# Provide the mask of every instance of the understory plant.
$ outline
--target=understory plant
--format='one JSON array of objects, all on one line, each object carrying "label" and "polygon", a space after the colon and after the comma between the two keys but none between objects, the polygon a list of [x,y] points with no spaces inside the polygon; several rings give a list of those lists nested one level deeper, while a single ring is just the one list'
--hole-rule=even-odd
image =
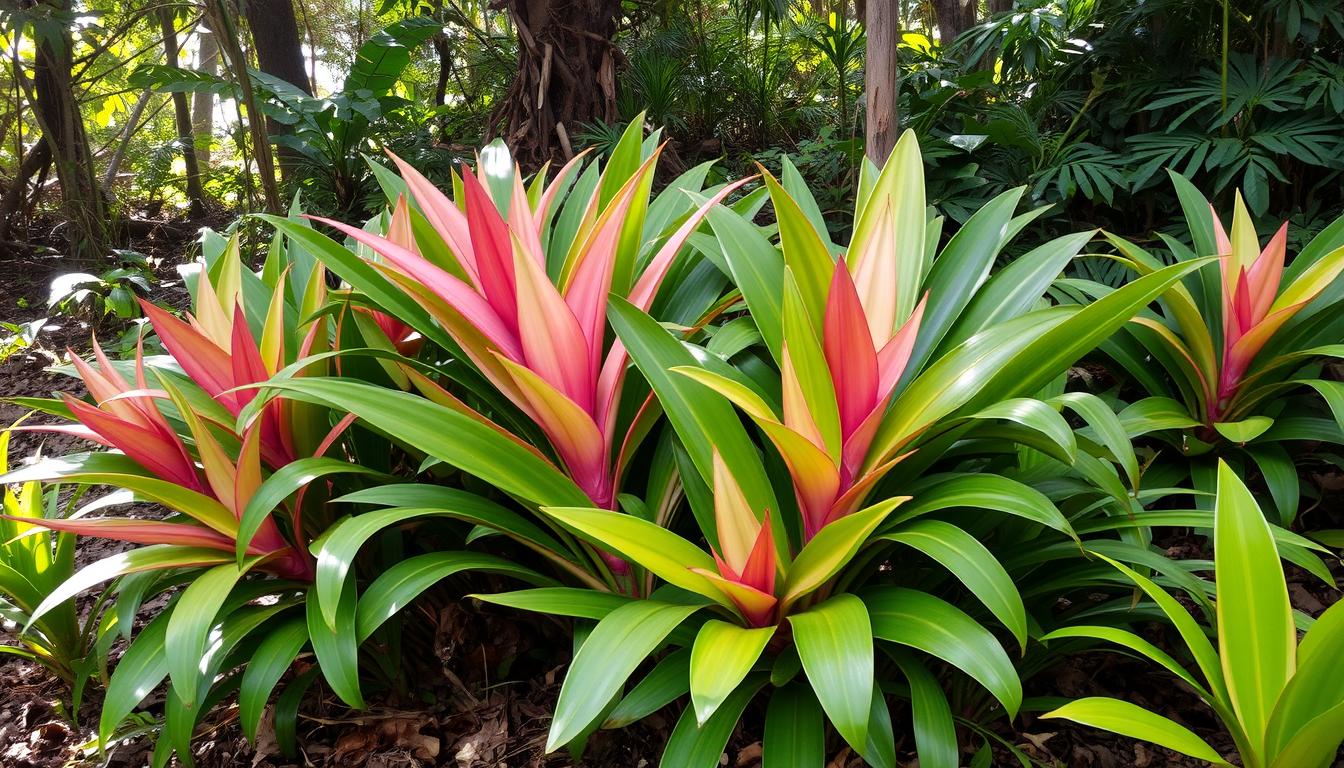
[{"label": "understory plant", "polygon": [[[1129,629],[1102,625],[1077,625],[1060,628],[1040,638],[1045,642],[1070,638],[1085,638],[1110,644],[1155,663],[1177,677],[1213,711],[1234,742],[1242,766],[1249,768],[1323,768],[1334,763],[1344,735],[1344,683],[1337,655],[1344,634],[1344,610],[1337,603],[1308,625],[1301,639],[1272,532],[1250,491],[1225,462],[1218,462],[1213,532],[1216,626],[1202,627],[1179,601],[1150,578],[1122,564],[1103,557],[1140,590],[1179,635],[1193,664],[1186,664]],[[1155,743],[1216,765],[1231,765],[1225,757],[1185,726],[1134,703],[1115,698],[1093,697],[1070,702],[1042,717],[1067,719]]]},{"label": "understory plant", "polygon": [[[1172,255],[1155,255],[1117,235],[1105,235],[1116,251],[1115,258],[1139,274],[1147,274],[1170,262],[1185,263],[1211,254],[1219,257],[1174,287],[1158,301],[1158,311],[1145,311],[1101,348],[1117,362],[1120,373],[1137,383],[1148,396],[1129,404],[1121,415],[1131,437],[1150,435],[1187,457],[1196,489],[1212,492],[1213,466],[1207,455],[1212,451],[1242,450],[1264,476],[1280,521],[1289,525],[1297,515],[1301,493],[1291,447],[1296,443],[1344,444],[1344,385],[1322,374],[1322,364],[1344,353],[1338,341],[1344,327],[1339,278],[1344,269],[1344,218],[1327,228],[1292,259],[1287,252],[1287,223],[1262,245],[1241,196],[1236,196],[1230,231],[1225,228],[1207,200],[1185,179],[1172,173],[1193,244],[1189,247],[1174,238],[1162,236]],[[1314,390],[1335,417],[1326,419],[1311,398],[1285,398],[1295,390]],[[1069,287],[1094,296],[1106,292],[1099,284],[1073,281]]]},{"label": "understory plant", "polygon": [[[449,578],[448,595],[572,620],[573,647],[546,746],[582,755],[591,736],[672,708],[677,721],[660,759],[669,768],[715,767],[734,730],[762,713],[765,766],[818,766],[845,747],[876,767],[897,765],[897,723],[910,723],[921,766],[957,768],[967,741],[996,742],[1025,759],[999,732],[1024,706],[1022,680],[1058,662],[1066,627],[1124,620],[1133,598],[1112,564],[1208,604],[1213,586],[1154,544],[1154,528],[1214,526],[1208,510],[1175,508],[1191,492],[1140,461],[1134,412],[1081,388],[1073,366],[1088,353],[1156,323],[1146,308],[1170,303],[1254,238],[1235,223],[1227,256],[1214,248],[1170,263],[1126,254],[1140,275],[1107,291],[1060,276],[1094,233],[1069,234],[1023,250],[1014,244],[1044,211],[1019,211],[1026,189],[1009,190],[964,213],[954,233],[927,203],[920,146],[908,131],[882,166],[862,163],[845,243],[833,238],[821,206],[791,163],[775,176],[719,183],[710,163],[690,169],[653,194],[661,143],[635,122],[602,162],[584,156],[526,179],[500,142],[489,146],[442,191],[401,159],[369,162],[387,206],[367,222],[266,215],[276,231],[257,270],[246,267],[239,238],[205,234],[201,262],[184,272],[193,307],[184,319],[149,303],[142,306],[164,355],[70,357],[88,396],[21,400],[44,418],[16,429],[62,432],[100,445],[94,452],[42,459],[0,477],[0,482],[116,487],[112,494],[35,519],[31,489],[14,517],[46,530],[4,545],[80,534],[129,541],[133,549],[45,582],[21,607],[26,637],[36,642],[80,592],[105,584],[98,642],[123,635],[131,641],[107,683],[98,742],[110,744],[131,712],[167,679],[155,765],[191,760],[192,736],[204,713],[236,691],[243,733],[256,740],[268,708],[281,751],[294,753],[296,713],[306,691],[320,683],[351,708],[364,708],[368,690],[408,697],[426,629],[405,608]],[[1277,554],[1330,582],[1319,544],[1273,526]],[[1338,269],[1303,265],[1303,298],[1330,299]],[[142,606],[162,594],[168,605],[132,633]],[[1280,332],[1316,314],[1312,300]],[[1160,428],[1199,430],[1169,417]]]}]

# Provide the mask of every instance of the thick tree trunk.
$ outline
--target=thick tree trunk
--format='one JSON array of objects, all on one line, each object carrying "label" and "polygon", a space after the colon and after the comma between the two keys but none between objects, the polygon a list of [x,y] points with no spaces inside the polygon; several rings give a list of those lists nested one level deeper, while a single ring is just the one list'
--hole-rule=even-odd
[{"label": "thick tree trunk", "polygon": [[615,64],[616,49],[613,42],[622,9],[621,0],[496,0],[497,5],[507,8],[518,33],[518,72],[511,87],[491,121],[491,132],[501,135],[523,164],[533,167],[558,156],[569,157],[574,154],[570,138],[582,124],[599,120],[607,122],[616,121]]},{"label": "thick tree trunk", "polygon": [[[259,70],[289,83],[310,95],[314,95],[305,68],[301,37],[299,33],[293,0],[242,0],[253,42],[253,47]],[[276,145],[275,154],[283,178],[287,180],[302,157],[297,150],[283,145]],[[266,124],[268,134],[273,136],[290,133],[289,127],[267,117]]]},{"label": "thick tree trunk", "polygon": [[279,78],[312,96],[312,91],[305,68],[302,44],[292,0],[243,0],[242,5],[252,36],[258,67],[261,71]]},{"label": "thick tree trunk", "polygon": [[865,93],[867,114],[865,151],[868,157],[879,165],[883,164],[895,146],[898,126],[897,99],[899,80],[897,52],[898,23],[894,4],[885,2],[873,2],[866,7],[866,34]]},{"label": "thick tree trunk", "polygon": [[[49,28],[43,35],[37,38],[33,70],[33,82],[38,124],[51,149],[61,187],[63,207],[69,229],[68,238],[72,255],[86,259],[100,258],[107,253],[108,223],[105,203],[95,177],[92,157],[72,83],[72,40],[68,30]],[[69,0],[61,5],[60,11],[69,11]]]},{"label": "thick tree trunk", "polygon": [[[195,147],[198,164],[204,168],[208,168],[211,161],[211,146],[214,124],[215,95],[208,91],[201,91],[194,94],[191,110],[193,132],[198,140]],[[216,75],[219,70],[219,45],[213,32],[197,29],[198,57],[197,70],[210,75]]]},{"label": "thick tree trunk", "polygon": [[12,184],[0,199],[0,240],[9,240],[13,226],[25,201],[29,181],[32,177],[48,167],[52,158],[49,145],[45,137],[39,137],[37,141],[24,157]]},{"label": "thick tree trunk", "polygon": [[978,0],[934,0],[934,5],[939,31],[940,43],[945,46],[950,45],[957,36],[977,23],[977,8]]},{"label": "thick tree trunk", "polygon": [[[193,135],[193,127],[186,92],[174,92],[171,96],[173,103],[178,142],[183,155],[186,179],[186,188],[189,205],[189,216],[194,219],[205,213],[205,198]],[[177,66],[179,49],[175,24],[175,12],[171,6],[160,6],[158,13],[166,60],[169,66]]]}]

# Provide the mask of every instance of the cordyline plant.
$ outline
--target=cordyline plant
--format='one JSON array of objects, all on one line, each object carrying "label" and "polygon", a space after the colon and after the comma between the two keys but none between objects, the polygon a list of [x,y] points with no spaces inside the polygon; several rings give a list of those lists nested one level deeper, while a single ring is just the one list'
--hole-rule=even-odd
[{"label": "cordyline plant", "polygon": [[[508,483],[499,486],[529,503],[580,503],[615,509],[623,471],[660,414],[656,400],[626,397],[627,352],[621,342],[608,343],[606,297],[615,291],[643,309],[650,309],[687,240],[708,210],[744,183],[726,185],[664,231],[643,232],[653,210],[647,198],[659,151],[640,153],[640,134],[636,125],[600,176],[590,172],[572,180],[583,158],[576,158],[547,183],[543,171],[529,189],[505,160],[502,181],[499,159],[482,161],[477,172],[456,177],[458,200],[451,200],[408,165],[394,158],[416,210],[399,194],[386,237],[328,219],[323,221],[376,254],[374,261],[354,261],[351,253],[290,221],[275,220],[278,229],[303,241],[374,302],[383,304],[374,316],[415,328],[459,358],[443,372],[484,405],[476,407],[413,367],[403,369],[429,403],[466,417],[492,432],[489,440],[529,454],[528,463],[544,462],[549,470],[528,482],[529,491]],[[470,471],[482,460],[481,446],[465,440],[449,451],[421,450]],[[375,423],[377,415],[342,398],[339,404]],[[396,438],[403,433],[390,423],[382,427]],[[295,382],[303,390],[329,382]],[[608,563],[619,574],[625,565],[613,559]],[[503,189],[498,206],[490,187]],[[545,438],[539,445],[532,438],[538,428]],[[473,472],[490,481],[492,470]]]},{"label": "cordyline plant", "polygon": [[[1335,604],[1312,623],[1300,642],[1274,535],[1249,490],[1224,461],[1217,467],[1217,497],[1213,517],[1216,627],[1201,627],[1184,606],[1150,578],[1114,560],[1106,559],[1147,596],[1176,630],[1195,662],[1190,671],[1167,653],[1128,629],[1114,626],[1079,625],[1056,629],[1041,640],[1084,638],[1112,644],[1150,660],[1175,675],[1211,708],[1232,738],[1245,768],[1324,768],[1335,763],[1344,732],[1344,675],[1337,654],[1344,637],[1344,607]],[[1135,704],[1114,698],[1092,697],[1068,703],[1042,717],[1067,719],[1161,745],[1219,766],[1231,765],[1224,756],[1184,726]],[[1216,633],[1217,647],[1208,639]]]},{"label": "cordyline plant", "polygon": [[[326,301],[322,274],[305,275],[300,294],[279,269],[264,277],[242,269],[235,240],[207,250],[207,266],[194,282],[194,311],[185,322],[150,304],[144,310],[171,358],[149,365],[141,347],[128,365],[109,360],[95,341],[92,363],[71,355],[72,370],[89,392],[89,401],[66,395],[60,400],[25,399],[23,403],[74,423],[16,428],[60,432],[92,441],[111,450],[43,460],[0,477],[0,482],[58,481],[80,485],[112,485],[130,494],[98,500],[67,517],[19,518],[24,525],[143,545],[87,566],[45,592],[43,599],[26,614],[25,631],[46,633],[50,616],[69,609],[71,597],[104,581],[119,579],[113,591],[121,634],[129,637],[132,618],[146,597],[181,583],[175,574],[197,568],[182,595],[135,637],[110,680],[99,726],[100,745],[112,737],[123,720],[167,676],[171,680],[156,765],[174,753],[188,761],[190,739],[199,714],[230,687],[215,677],[242,678],[245,728],[253,733],[268,695],[309,637],[303,617],[292,617],[317,564],[307,548],[329,519],[305,520],[304,511],[321,511],[328,493],[322,476],[373,471],[326,455],[354,418],[331,421],[308,404],[258,399],[256,387],[296,358],[328,349],[330,326],[319,309]],[[263,642],[266,660],[254,675],[245,672],[256,638],[288,620],[280,649]],[[110,510],[131,499],[161,504],[173,513],[165,519],[117,516]],[[249,323],[247,295],[262,301],[255,326]],[[289,653],[293,654],[276,668],[272,655]],[[274,578],[244,580],[249,572]],[[272,598],[264,605],[253,604],[262,595]]]},{"label": "cordyline plant", "polygon": [[[823,712],[851,747],[873,765],[895,764],[890,718],[876,676],[875,641],[899,667],[920,700],[917,728],[922,765],[956,766],[957,744],[947,700],[912,648],[957,665],[988,689],[1011,715],[1021,702],[1021,689],[1006,651],[986,627],[938,596],[884,582],[877,566],[892,543],[914,547],[961,578],[977,599],[1024,644],[1027,618],[1014,584],[988,550],[954,521],[963,505],[994,509],[1071,533],[1069,524],[1041,493],[1003,477],[953,473],[924,500],[874,492],[893,468],[982,422],[1006,419],[1053,434],[1058,408],[1028,397],[1188,270],[1177,266],[1117,293],[1106,305],[1029,311],[1086,237],[1067,238],[1031,255],[1029,269],[986,283],[990,265],[1005,241],[1031,217],[1013,219],[1018,190],[975,216],[932,263],[925,209],[919,150],[908,133],[857,204],[855,235],[847,250],[831,245],[810,197],[796,179],[766,179],[778,220],[782,249],[775,248],[746,216],[718,207],[707,214],[721,247],[706,255],[732,274],[774,371],[749,375],[715,353],[720,327],[705,348],[680,341],[629,301],[612,298],[611,323],[663,407],[683,446],[680,478],[706,548],[668,529],[670,521],[591,508],[545,506],[545,514],[598,547],[616,553],[666,583],[643,600],[614,602],[573,590],[529,589],[481,599],[519,608],[601,620],[579,649],[561,692],[548,747],[578,743],[597,726],[625,723],[652,712],[642,683],[622,699],[622,688],[644,659],[669,642],[680,649],[660,660],[645,682],[667,693],[653,709],[689,690],[691,700],[663,755],[663,765],[714,765],[733,726],[756,694],[773,683],[764,742],[767,762],[824,763]],[[750,416],[783,461],[772,468],[733,411],[734,403]],[[772,489],[792,486],[793,499],[777,499]],[[791,683],[801,667],[807,683]]]},{"label": "cordyline plant", "polygon": [[[1342,355],[1344,347],[1338,343],[1344,328],[1344,280],[1344,237],[1339,223],[1326,229],[1292,260],[1288,260],[1286,222],[1263,247],[1241,198],[1237,195],[1229,233],[1206,200],[1184,178],[1172,173],[1193,240],[1193,251],[1171,238],[1163,238],[1180,264],[1214,253],[1219,258],[1159,299],[1160,312],[1145,311],[1123,332],[1102,347],[1150,396],[1131,404],[1122,416],[1132,438],[1152,432],[1188,456],[1200,456],[1219,446],[1242,447],[1266,477],[1281,520],[1289,524],[1297,512],[1299,492],[1293,460],[1282,444],[1287,441],[1344,442],[1344,385],[1321,377],[1320,361]],[[1119,260],[1142,275],[1162,267],[1164,260],[1121,238],[1107,234]],[[1283,394],[1302,387],[1316,390],[1334,413],[1335,421],[1318,418],[1318,408],[1296,408]],[[1201,490],[1212,491],[1212,463],[1200,462],[1194,479]],[[1101,295],[1098,285],[1078,284],[1084,292]]]}]

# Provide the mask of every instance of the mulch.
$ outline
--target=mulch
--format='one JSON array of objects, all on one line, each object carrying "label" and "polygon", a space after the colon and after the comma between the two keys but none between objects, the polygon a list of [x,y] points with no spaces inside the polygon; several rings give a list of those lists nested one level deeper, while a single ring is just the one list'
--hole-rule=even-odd
[{"label": "mulch", "polygon": [[[414,674],[415,691],[370,691],[368,711],[352,712],[321,687],[314,685],[300,711],[297,759],[280,757],[274,734],[265,724],[254,746],[242,738],[235,702],[227,702],[206,715],[194,744],[194,762],[202,768],[285,768],[292,766],[403,768],[426,766],[539,768],[571,765],[598,768],[654,767],[679,714],[671,707],[621,731],[598,731],[579,758],[566,753],[544,756],[546,731],[568,660],[569,636],[559,621],[520,615],[470,601],[417,604],[424,651]],[[153,742],[147,737],[118,744],[102,757],[90,746],[97,717],[97,690],[88,695],[75,727],[61,708],[68,692],[40,666],[0,655],[0,767],[55,768],[62,766],[147,766]],[[1190,691],[1150,666],[1119,654],[1096,652],[1071,657],[1027,683],[1027,696],[1119,695],[1179,720],[1227,755],[1235,751],[1208,711]],[[1158,768],[1202,765],[1167,750],[1059,721],[1043,721],[1024,713],[1014,727],[998,722],[998,733],[1042,765],[1084,768]],[[3,399],[75,391],[76,381],[47,370],[67,349],[88,350],[90,333],[114,340],[121,330],[91,318],[52,318],[34,346],[0,362],[0,424],[9,424],[25,412]],[[0,320],[23,323],[44,316],[50,277],[72,268],[56,255],[33,254],[5,264],[0,276]],[[174,269],[191,245],[177,226],[169,237],[149,235],[131,245],[157,261],[156,298],[181,307],[186,296]],[[761,733],[761,712],[751,709],[720,762],[724,767],[751,768],[760,765],[761,744],[742,735]],[[1340,595],[1304,573],[1290,570],[1290,591],[1296,606],[1316,616]],[[12,462],[39,453],[56,456],[79,448],[78,441],[61,435],[17,434],[10,445]],[[917,767],[907,711],[894,710],[901,767]],[[119,543],[85,540],[78,553],[83,564],[121,551]],[[833,743],[827,768],[856,768],[864,763],[840,744]],[[1175,536],[1162,545],[1185,556],[1201,552],[1202,539]],[[1019,765],[1005,749],[997,751],[993,765]],[[0,626],[0,643],[13,641],[13,627]],[[161,700],[161,691],[147,701],[151,714]],[[153,515],[152,507],[129,512]]]}]

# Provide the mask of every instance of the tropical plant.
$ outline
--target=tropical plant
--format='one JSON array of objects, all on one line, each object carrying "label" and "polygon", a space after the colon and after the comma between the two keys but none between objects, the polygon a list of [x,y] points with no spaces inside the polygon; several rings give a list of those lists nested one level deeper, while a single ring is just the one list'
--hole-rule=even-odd
[{"label": "tropical plant", "polygon": [[[1189,267],[1177,265],[1150,282],[1137,282],[1084,317],[1066,307],[1031,313],[1041,294],[1087,237],[1064,238],[1028,258],[1031,272],[985,282],[997,250],[1032,216],[1012,217],[1019,189],[978,213],[925,270],[938,222],[926,226],[918,146],[908,132],[883,170],[864,184],[847,258],[838,259],[806,185],[765,177],[778,218],[782,252],[748,218],[718,207],[708,213],[719,244],[710,257],[732,274],[750,315],[726,321],[703,348],[680,341],[629,302],[614,297],[610,320],[681,440],[677,466],[698,530],[693,538],[677,534],[670,516],[545,505],[544,514],[602,550],[613,552],[667,584],[632,602],[614,602],[572,590],[541,589],[480,597],[514,607],[601,620],[579,649],[562,690],[547,747],[570,744],[605,723],[645,715],[688,690],[692,699],[663,754],[664,765],[715,763],[733,724],[769,679],[779,689],[803,670],[809,685],[772,695],[765,741],[769,761],[788,753],[800,727],[819,752],[823,742],[822,711],[852,748],[875,766],[894,762],[886,701],[874,684],[876,644],[891,652],[925,708],[916,713],[921,758],[931,765],[955,764],[956,742],[948,703],[919,659],[896,648],[914,648],[960,666],[992,693],[1011,716],[1021,701],[1021,689],[1004,649],[986,628],[947,600],[881,577],[885,550],[895,543],[915,548],[963,579],[981,606],[1025,644],[1025,611],[1010,578],[991,552],[962,528],[934,513],[961,507],[973,495],[985,506],[1071,535],[1070,525],[1040,492],[1007,478],[954,473],[929,478],[907,512],[899,495],[872,492],[905,466],[911,483],[953,443],[981,424],[1005,420],[1053,434],[1056,411],[1030,396]],[[775,369],[723,360],[719,337],[740,322],[749,322]],[[644,682],[621,698],[622,687],[645,659],[668,642],[679,648],[648,673],[667,688],[651,710],[640,695]],[[772,443],[780,465],[761,455],[732,413],[730,403],[744,410]],[[958,631],[939,635],[919,615]],[[791,500],[773,490],[792,486]]]},{"label": "tropical plant", "polygon": [[117,253],[118,265],[97,275],[79,272],[64,273],[53,280],[49,291],[48,308],[57,313],[72,316],[82,313],[100,321],[107,315],[124,320],[140,317],[138,299],[149,292],[154,277],[145,255],[120,249]]},{"label": "tropical plant", "polygon": [[[1152,601],[1181,637],[1195,663],[1193,673],[1166,652],[1131,631],[1112,626],[1075,625],[1043,635],[1042,641],[1085,638],[1115,645],[1155,663],[1175,675],[1211,708],[1232,738],[1244,767],[1322,768],[1333,763],[1342,740],[1341,724],[1344,720],[1344,691],[1336,654],[1344,637],[1344,610],[1336,604],[1312,623],[1300,641],[1274,536],[1249,490],[1226,463],[1218,462],[1213,537],[1216,590],[1216,627],[1201,627],[1182,604],[1149,577],[1103,556]],[[1184,726],[1131,702],[1096,696],[1071,702],[1041,717],[1067,719],[1148,741],[1217,765],[1231,765],[1226,758]],[[1217,648],[1209,641],[1208,634],[1217,635]]]},{"label": "tropical plant", "polygon": [[[353,417],[330,421],[324,408],[257,397],[256,387],[291,361],[329,348],[331,325],[323,312],[327,287],[320,269],[292,277],[280,264],[304,265],[302,253],[274,251],[261,275],[242,269],[237,240],[207,236],[206,261],[192,278],[195,312],[185,322],[146,301],[142,306],[169,357],[148,361],[140,348],[129,366],[109,360],[95,342],[92,363],[71,355],[72,369],[90,393],[92,403],[67,394],[58,400],[22,398],[20,403],[73,423],[15,427],[73,435],[112,449],[39,461],[0,476],[3,483],[58,482],[82,486],[111,485],[121,490],[65,517],[24,518],[25,526],[130,542],[140,546],[62,575],[26,613],[25,631],[36,632],[69,611],[76,593],[117,578],[116,623],[127,636],[135,613],[148,597],[186,582],[186,588],[134,638],[109,681],[98,732],[100,747],[113,737],[122,721],[166,677],[171,678],[159,748],[163,761],[174,752],[188,762],[191,733],[203,710],[241,681],[248,734],[253,734],[267,696],[304,643],[336,642],[320,635],[311,638],[302,615],[302,595],[316,568],[308,545],[333,521],[325,507],[332,475],[377,475],[377,470],[325,455],[342,439]],[[110,511],[131,500],[161,504],[171,512],[166,519],[123,517]],[[304,368],[322,367],[321,357]]]},{"label": "tropical plant", "polygon": [[[1344,387],[1319,375],[1319,362],[1344,352],[1335,342],[1343,319],[1338,298],[1344,286],[1337,278],[1344,269],[1344,219],[1330,226],[1289,262],[1286,250],[1287,224],[1262,248],[1247,208],[1237,196],[1230,235],[1207,202],[1187,180],[1172,173],[1194,243],[1193,249],[1163,235],[1172,257],[1157,256],[1109,232],[1105,238],[1117,250],[1114,258],[1140,275],[1150,273],[1170,261],[1186,263],[1200,255],[1219,254],[1218,265],[1209,264],[1159,300],[1160,312],[1147,311],[1101,347],[1149,396],[1130,404],[1121,415],[1131,436],[1154,435],[1187,456],[1200,456],[1220,446],[1243,446],[1264,474],[1282,522],[1290,523],[1297,513],[1299,491],[1292,459],[1281,444],[1285,441],[1328,441],[1338,445],[1344,434],[1335,422],[1315,418],[1314,408],[1286,402],[1281,395],[1294,389],[1314,389],[1340,420],[1344,418]],[[1084,295],[1101,296],[1109,289],[1085,280],[1070,285]],[[1205,489],[1210,472],[1196,472],[1196,486]]]},{"label": "tropical plant", "polygon": [[[29,482],[3,489],[3,514],[0,518],[0,596],[0,618],[26,628],[16,645],[0,645],[0,653],[14,655],[38,663],[51,671],[71,688],[72,698],[69,712],[73,717],[79,710],[85,688],[90,678],[106,678],[107,655],[112,642],[118,637],[117,613],[105,610],[109,593],[103,593],[85,613],[69,598],[39,616],[35,612],[39,605],[75,572],[75,536],[68,534],[50,532],[41,526],[41,520],[55,516],[60,504],[60,486],[43,491],[39,482]],[[0,432],[0,474],[6,471],[11,431]],[[65,506],[72,507],[80,499],[76,494]]]}]

